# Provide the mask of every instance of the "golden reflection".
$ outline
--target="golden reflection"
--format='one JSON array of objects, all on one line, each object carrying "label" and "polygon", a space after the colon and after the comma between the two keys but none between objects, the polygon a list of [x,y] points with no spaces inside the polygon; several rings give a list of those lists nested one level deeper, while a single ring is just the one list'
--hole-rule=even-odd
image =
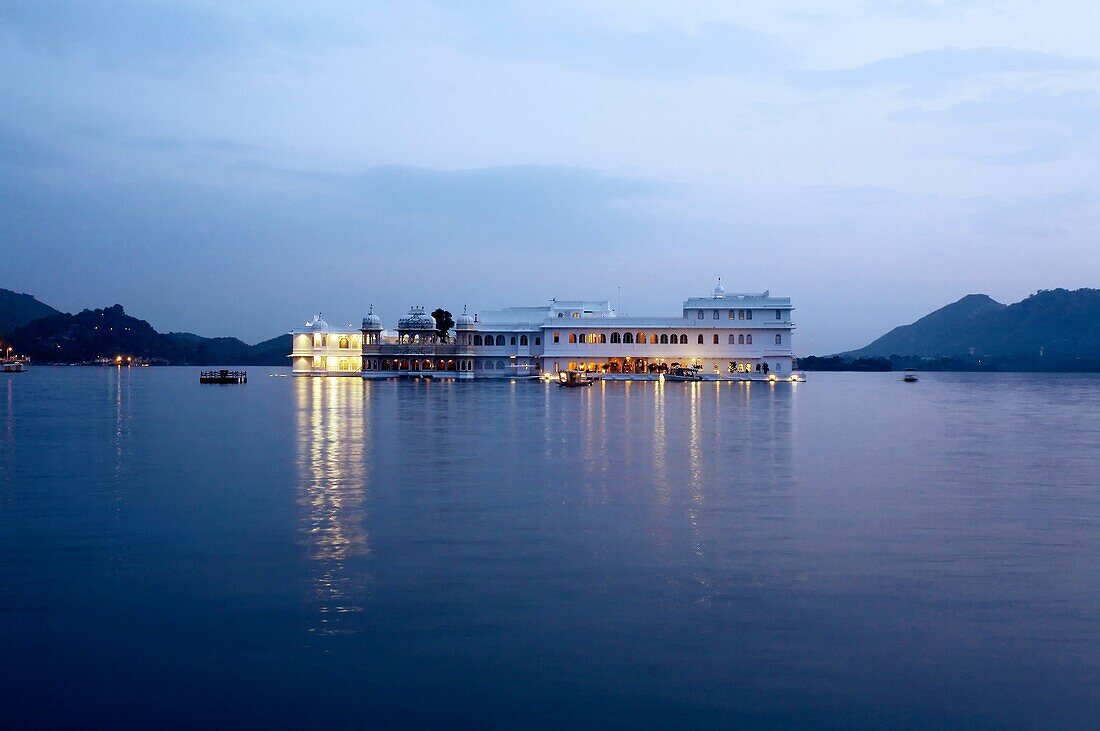
[{"label": "golden reflection", "polygon": [[302,531],[312,557],[316,562],[315,590],[321,616],[317,633],[326,634],[349,631],[338,624],[341,614],[363,611],[355,601],[364,576],[349,565],[353,558],[370,554],[370,538],[366,527],[369,474],[370,410],[369,388],[373,385],[358,378],[300,378],[294,380],[297,420],[297,461],[299,504],[303,507]]}]

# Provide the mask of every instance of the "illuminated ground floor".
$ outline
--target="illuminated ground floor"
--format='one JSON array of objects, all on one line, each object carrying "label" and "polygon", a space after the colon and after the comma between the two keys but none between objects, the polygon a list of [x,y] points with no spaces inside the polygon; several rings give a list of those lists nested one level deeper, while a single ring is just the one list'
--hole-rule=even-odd
[{"label": "illuminated ground floor", "polygon": [[718,380],[726,378],[766,378],[770,375],[789,375],[790,371],[782,372],[783,366],[781,362],[777,363],[778,369],[773,368],[768,361],[775,363],[775,359],[753,358],[743,358],[734,360],[713,358],[668,358],[612,357],[583,361],[566,361],[559,359],[548,360],[546,371],[553,373],[562,370],[579,370],[611,376],[634,377],[642,376],[657,377],[676,367],[695,367],[703,378]]}]

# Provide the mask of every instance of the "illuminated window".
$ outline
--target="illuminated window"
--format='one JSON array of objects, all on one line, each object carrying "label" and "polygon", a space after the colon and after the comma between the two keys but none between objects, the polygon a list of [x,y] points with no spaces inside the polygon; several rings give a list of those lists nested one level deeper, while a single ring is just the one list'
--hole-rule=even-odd
[{"label": "illuminated window", "polygon": [[346,336],[341,336],[338,342],[338,348],[350,348],[350,343],[349,338]]},{"label": "illuminated window", "polygon": [[577,341],[576,334],[574,333],[570,333],[568,337],[568,342],[572,344],[576,343]]},{"label": "illuminated window", "polygon": [[646,337],[644,332],[639,332],[635,337],[635,342],[638,344],[644,344],[646,341]]},{"label": "illuminated window", "polygon": [[649,340],[650,344],[657,344],[658,342],[658,338],[656,333],[654,333],[650,335]]}]

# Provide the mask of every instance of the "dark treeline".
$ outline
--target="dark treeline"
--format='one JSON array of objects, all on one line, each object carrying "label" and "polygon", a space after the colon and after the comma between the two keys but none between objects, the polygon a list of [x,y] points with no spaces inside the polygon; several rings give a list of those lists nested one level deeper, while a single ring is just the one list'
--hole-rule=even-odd
[{"label": "dark treeline", "polygon": [[1032,358],[1008,357],[959,358],[889,355],[885,357],[862,357],[854,358],[835,355],[831,356],[809,356],[798,359],[798,368],[808,371],[878,372],[903,370],[909,368],[924,371],[1005,372],[1100,372],[1100,359],[1079,358],[1061,359],[1036,357]]}]

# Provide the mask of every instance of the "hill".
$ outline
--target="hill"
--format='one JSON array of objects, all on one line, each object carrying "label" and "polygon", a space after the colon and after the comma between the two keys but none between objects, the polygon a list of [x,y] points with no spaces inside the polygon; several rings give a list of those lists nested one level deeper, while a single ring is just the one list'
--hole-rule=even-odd
[{"label": "hill", "polygon": [[189,333],[159,333],[146,321],[127,315],[121,305],[117,304],[107,308],[83,311],[74,315],[59,312],[36,319],[12,331],[8,337],[19,353],[41,363],[80,363],[120,355],[182,365],[286,365],[290,346],[290,335],[285,335],[251,346],[235,338],[207,338]]},{"label": "hill", "polygon": [[860,349],[840,354],[844,359],[907,357],[957,359],[961,362],[996,364],[1001,370],[1094,370],[1100,361],[1100,289],[1065,290],[1041,290],[1016,304],[1004,305],[983,294],[969,295],[908,325],[898,327]]},{"label": "hill", "polygon": [[38,319],[61,313],[57,310],[39,301],[32,295],[0,288],[0,334],[5,335]]}]

